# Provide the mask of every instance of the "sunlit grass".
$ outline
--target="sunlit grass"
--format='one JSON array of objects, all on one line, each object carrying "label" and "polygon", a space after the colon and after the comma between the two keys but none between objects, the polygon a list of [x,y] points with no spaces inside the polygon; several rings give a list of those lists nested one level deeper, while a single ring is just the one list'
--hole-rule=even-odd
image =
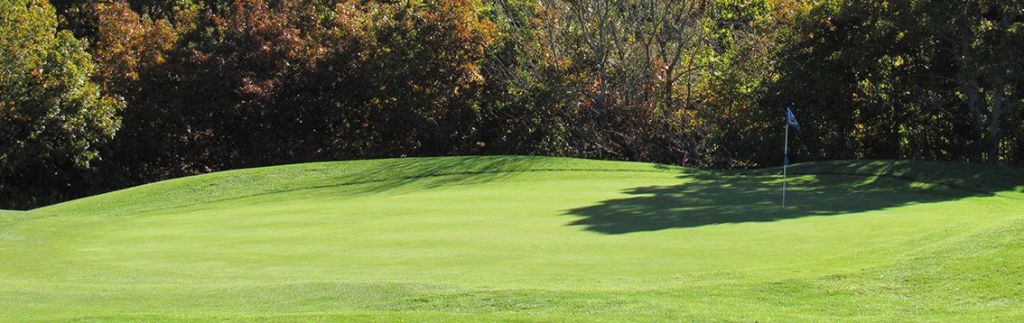
[{"label": "sunlit grass", "polygon": [[520,320],[702,320],[815,321],[836,319],[857,321],[928,320],[1019,320],[1024,318],[1024,200],[1021,193],[1022,172],[1009,168],[921,162],[838,162],[805,164],[794,166],[789,206],[779,207],[781,179],[774,170],[715,172],[646,164],[531,157],[458,157],[305,164],[225,172],[158,183],[22,213],[0,213],[0,320],[81,319],[114,320]]}]

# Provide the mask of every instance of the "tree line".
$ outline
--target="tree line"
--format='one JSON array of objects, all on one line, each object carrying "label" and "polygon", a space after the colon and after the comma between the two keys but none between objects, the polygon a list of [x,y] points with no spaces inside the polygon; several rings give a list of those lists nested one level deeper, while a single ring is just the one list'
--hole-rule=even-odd
[{"label": "tree line", "polygon": [[646,161],[716,168],[760,167],[780,164],[785,108],[791,106],[804,126],[796,138],[794,160],[853,159],[924,159],[1017,164],[1024,162],[1024,117],[1021,109],[1024,54],[1024,0],[684,0],[6,0],[0,8],[0,208],[25,208],[163,179],[228,169],[309,161],[416,156],[522,154]]}]

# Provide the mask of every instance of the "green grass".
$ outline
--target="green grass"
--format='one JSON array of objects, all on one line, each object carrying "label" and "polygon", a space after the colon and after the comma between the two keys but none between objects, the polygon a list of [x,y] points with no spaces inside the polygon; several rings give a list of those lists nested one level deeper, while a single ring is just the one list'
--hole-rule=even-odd
[{"label": "green grass", "polygon": [[499,320],[762,321],[1024,320],[1024,170],[999,167],[923,162],[832,162],[795,165],[788,207],[778,206],[780,178],[776,169],[741,172],[704,171],[648,164],[531,157],[459,157],[316,163],[225,172],[161,182],[25,212],[0,213],[0,321],[77,320],[176,321],[180,320],[277,321],[340,320],[395,321]]}]

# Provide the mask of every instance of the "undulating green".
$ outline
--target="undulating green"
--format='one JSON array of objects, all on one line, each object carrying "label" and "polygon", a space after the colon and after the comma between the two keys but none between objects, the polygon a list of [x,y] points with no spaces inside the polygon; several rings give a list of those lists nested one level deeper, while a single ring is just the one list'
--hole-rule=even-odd
[{"label": "undulating green", "polygon": [[792,167],[786,208],[780,205],[781,170],[709,171],[651,164],[536,157],[449,157],[318,163],[230,171],[165,181],[24,212],[0,212],[0,320],[331,320],[723,320],[762,321],[1023,320],[1024,308],[1024,172],[1014,168],[930,162],[888,161],[807,163]]}]

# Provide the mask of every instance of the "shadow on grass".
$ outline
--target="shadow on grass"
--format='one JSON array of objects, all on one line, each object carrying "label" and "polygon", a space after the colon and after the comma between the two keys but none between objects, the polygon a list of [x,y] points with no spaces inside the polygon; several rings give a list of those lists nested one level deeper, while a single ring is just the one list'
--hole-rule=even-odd
[{"label": "shadow on grass", "polygon": [[366,193],[373,193],[391,190],[413,184],[418,188],[433,188],[451,185],[470,185],[491,182],[518,172],[529,170],[531,165],[529,159],[511,156],[492,156],[485,157],[414,158],[392,159],[361,171],[350,176],[346,185],[361,184],[369,184],[362,190]]},{"label": "shadow on grass", "polygon": [[274,202],[272,196],[289,192],[358,186],[359,190],[343,190],[341,194],[351,197],[409,187],[420,189],[459,184],[478,184],[496,180],[509,174],[505,171],[514,171],[526,168],[530,160],[509,156],[483,158],[463,157],[429,158],[403,158],[376,160],[312,163],[235,170],[171,180],[140,186],[43,208],[46,212],[86,214],[126,215],[165,209],[184,207],[199,207],[216,208],[215,203],[240,199],[252,199],[252,204]]},{"label": "shadow on grass", "polygon": [[1013,168],[957,165],[945,163],[893,162],[845,163],[844,162],[812,164],[794,167],[795,175],[791,179],[786,208],[781,207],[781,178],[770,169],[744,173],[701,173],[679,177],[685,181],[679,185],[638,187],[625,191],[631,197],[608,200],[595,205],[569,210],[568,215],[581,217],[569,225],[582,226],[588,230],[608,234],[620,234],[676,228],[686,228],[731,223],[766,222],[810,216],[826,216],[877,210],[907,205],[947,201],[976,196],[989,196],[1006,190],[1019,190],[1024,180],[1024,172]]}]

